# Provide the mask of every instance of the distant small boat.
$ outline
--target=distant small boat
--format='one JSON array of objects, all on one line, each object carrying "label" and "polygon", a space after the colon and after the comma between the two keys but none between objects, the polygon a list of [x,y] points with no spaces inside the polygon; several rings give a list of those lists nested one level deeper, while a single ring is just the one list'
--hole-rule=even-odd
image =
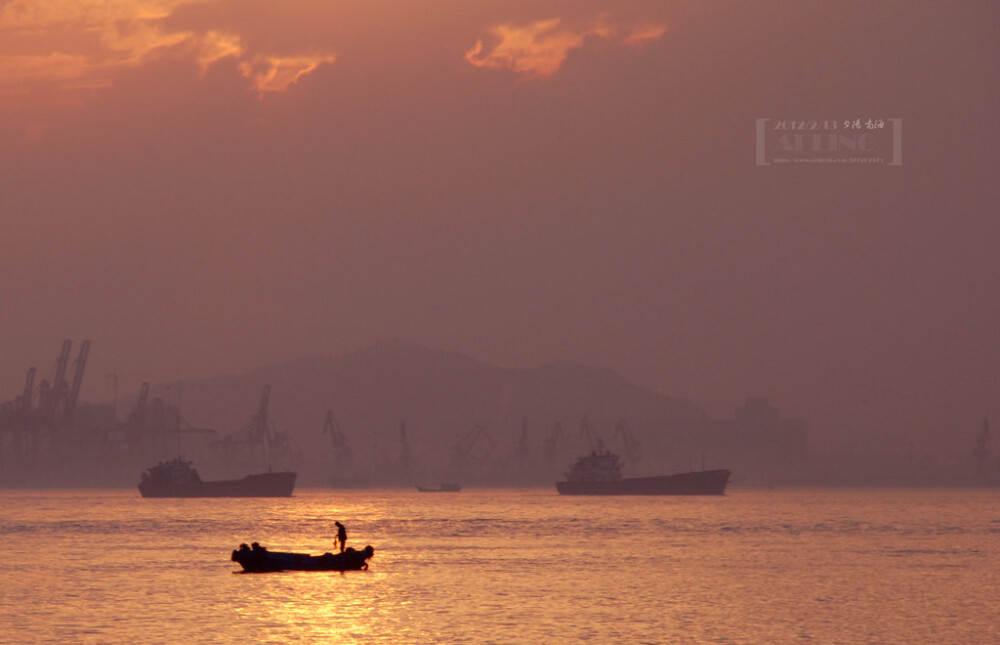
[{"label": "distant small boat", "polygon": [[431,487],[416,485],[416,489],[420,492],[461,492],[461,486],[456,483],[442,483],[435,487]]},{"label": "distant small boat", "polygon": [[362,570],[368,568],[368,560],[374,555],[374,548],[369,545],[359,551],[350,546],[342,553],[335,554],[327,552],[321,555],[312,555],[303,553],[271,551],[255,542],[250,547],[242,543],[238,549],[232,551],[231,560],[240,564],[246,572],[272,572],[289,570],[304,571],[335,571]]},{"label": "distant small boat", "polygon": [[593,452],[580,458],[573,464],[564,481],[556,482],[558,493],[565,495],[723,495],[731,473],[725,469],[701,471],[655,476],[624,478],[621,473],[622,463],[619,455],[609,452]]},{"label": "distant small boat", "polygon": [[144,473],[138,487],[143,498],[203,498],[226,497],[291,497],[294,488],[296,477],[296,472],[269,472],[249,475],[241,479],[231,480],[203,481],[191,462],[179,457],[171,461],[161,462]]}]

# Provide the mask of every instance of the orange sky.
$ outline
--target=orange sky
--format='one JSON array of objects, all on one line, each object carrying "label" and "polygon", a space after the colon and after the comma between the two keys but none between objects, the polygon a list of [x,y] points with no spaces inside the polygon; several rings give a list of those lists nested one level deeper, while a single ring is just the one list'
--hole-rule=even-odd
[{"label": "orange sky", "polygon": [[0,57],[0,94],[19,96],[34,92],[67,96],[112,87],[118,74],[125,70],[143,68],[165,60],[193,62],[202,78],[213,64],[225,59],[238,60],[238,67],[250,87],[260,92],[285,91],[303,75],[336,60],[335,53],[325,48],[305,46],[294,48],[250,47],[238,26],[212,26],[211,22],[186,22],[176,18],[202,6],[218,4],[202,0],[122,1],[115,2],[69,0],[49,2],[17,0],[6,4],[0,12],[0,34],[8,44]]},{"label": "orange sky", "polygon": [[[218,374],[303,355],[341,353],[390,337],[451,349],[509,366],[562,358],[616,368],[635,381],[727,415],[746,395],[768,395],[787,412],[811,419],[820,431],[874,446],[910,440],[946,444],[951,432],[974,434],[983,414],[1000,414],[996,156],[995,10],[986,4],[731,2],[440,2],[0,0],[0,294],[0,400],[15,395],[30,364],[47,371],[63,338],[94,340],[87,396],[107,397],[104,374],[119,370],[128,389],[142,381]],[[903,118],[905,162],[902,167],[756,167],[755,119],[841,119]]]},{"label": "orange sky", "polygon": [[[334,64],[337,59],[335,38],[279,39],[257,39],[256,33],[269,26],[263,16],[253,16],[253,3],[236,4],[206,0],[121,0],[109,2],[94,0],[13,0],[0,6],[0,35],[6,44],[0,52],[0,96],[24,98],[21,106],[68,100],[115,86],[115,78],[124,71],[148,67],[164,61],[182,61],[194,65],[202,79],[213,65],[225,60],[234,60],[248,87],[258,92],[286,92],[292,85],[321,66]],[[570,51],[582,48],[586,38],[604,39],[622,46],[637,47],[661,37],[667,27],[659,21],[627,22],[605,12],[590,15],[586,12],[569,20],[560,15],[519,23],[483,23],[480,32],[468,32],[468,39],[475,42],[464,56],[471,65],[487,69],[505,69],[529,78],[547,77],[557,72]],[[307,22],[318,3],[290,3],[285,9]],[[382,4],[383,14],[397,8]]]}]

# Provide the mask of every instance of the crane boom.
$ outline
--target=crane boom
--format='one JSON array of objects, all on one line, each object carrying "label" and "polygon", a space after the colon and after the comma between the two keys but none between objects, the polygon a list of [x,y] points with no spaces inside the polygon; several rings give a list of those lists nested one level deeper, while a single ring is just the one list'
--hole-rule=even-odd
[{"label": "crane boom", "polygon": [[143,382],[141,388],[134,417],[136,424],[141,427],[144,423],[145,415],[148,402],[149,386],[149,382]]},{"label": "crane boom", "polygon": [[544,460],[547,466],[552,466],[554,462],[557,451],[559,439],[562,439],[564,434],[561,422],[556,420],[549,434],[546,438],[543,455]]},{"label": "crane boom", "polygon": [[51,382],[44,380],[40,386],[39,413],[40,421],[46,425],[50,425],[57,419],[67,388],[65,380],[65,374],[72,346],[72,341],[67,339],[63,343],[60,353],[55,363],[54,374]]},{"label": "crane boom", "polygon": [[58,390],[65,386],[65,375],[72,346],[72,340],[66,339],[64,342],[59,356],[56,362],[56,372],[53,381],[53,390]]},{"label": "crane boom", "polygon": [[633,435],[625,419],[621,417],[616,425],[613,437],[616,438],[620,436],[623,442],[626,455],[629,460],[634,463],[641,459],[640,444],[638,440]]},{"label": "crane boom", "polygon": [[352,455],[347,436],[341,432],[339,425],[332,410],[327,411],[323,429],[323,433],[329,436],[334,449],[334,462],[341,467],[352,460]]},{"label": "crane boom", "polygon": [[400,437],[401,451],[399,459],[400,464],[405,468],[409,468],[412,460],[411,448],[408,439],[405,420],[402,420],[400,426]]},{"label": "crane boom", "polygon": [[20,409],[26,411],[30,411],[32,401],[36,371],[36,367],[30,367],[26,376],[24,390],[18,402]]},{"label": "crane boom", "polygon": [[[580,434],[581,438],[587,438],[588,446],[592,451],[595,447],[595,439],[596,433],[588,417],[584,416],[581,421],[581,427]],[[600,444],[600,440],[598,439],[598,444]]]},{"label": "crane boom", "polygon": [[73,381],[67,396],[63,418],[66,425],[71,425],[73,420],[76,406],[82,385],[86,364],[88,359],[91,341],[85,339],[81,344],[79,356],[74,363],[74,370]]},{"label": "crane boom", "polygon": [[254,435],[255,439],[260,440],[269,434],[268,414],[270,390],[270,384],[264,386],[261,396],[257,414],[254,419]]}]

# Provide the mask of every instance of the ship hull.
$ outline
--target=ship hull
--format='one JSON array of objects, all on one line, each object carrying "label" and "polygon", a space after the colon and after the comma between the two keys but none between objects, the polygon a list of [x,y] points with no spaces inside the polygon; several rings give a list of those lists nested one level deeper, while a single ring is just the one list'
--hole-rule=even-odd
[{"label": "ship hull", "polygon": [[297,475],[293,472],[251,474],[238,480],[199,481],[195,482],[179,483],[164,481],[144,481],[139,484],[139,491],[144,498],[202,498],[225,497],[291,497]]},{"label": "ship hull", "polygon": [[374,550],[370,545],[359,552],[349,547],[346,552],[336,554],[328,553],[317,556],[303,553],[285,552],[275,552],[265,549],[251,550],[242,545],[241,549],[232,551],[231,560],[240,564],[246,572],[258,573],[284,571],[337,571],[360,570],[368,568],[367,560],[373,556]]},{"label": "ship hull", "polygon": [[558,493],[565,495],[723,495],[729,480],[730,470],[709,470],[661,476],[626,478],[609,481],[561,481],[556,483]]}]

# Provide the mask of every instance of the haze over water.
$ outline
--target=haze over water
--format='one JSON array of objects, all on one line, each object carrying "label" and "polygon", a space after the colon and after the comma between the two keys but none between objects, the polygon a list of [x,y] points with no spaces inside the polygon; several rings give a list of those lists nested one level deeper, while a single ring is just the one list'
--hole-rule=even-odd
[{"label": "haze over water", "polygon": [[[82,398],[110,402],[109,374],[132,397],[142,384],[237,373],[303,356],[339,356],[390,338],[460,352],[491,364],[523,368],[561,359],[618,370],[631,381],[725,416],[749,396],[767,396],[791,417],[809,419],[817,446],[875,454],[969,449],[982,417],[1000,418],[997,202],[998,8],[996,3],[671,0],[399,1],[5,0],[0,2],[0,268],[0,401],[20,393],[30,365],[45,376],[62,338],[92,339],[95,347]],[[902,164],[757,164],[757,121],[832,124],[902,119]]]},{"label": "haze over water", "polygon": [[[287,500],[145,500],[133,491],[0,491],[0,539],[5,546],[0,565],[0,642],[21,643],[285,643],[289,642],[424,643],[988,643],[1000,640],[994,591],[1000,583],[1000,511],[990,490],[740,490],[716,497],[566,498],[548,489],[481,489],[452,494],[421,494],[407,490],[352,492],[306,489]],[[331,550],[336,518],[348,525],[350,546],[374,545],[376,553],[367,572],[241,574],[228,555],[240,542],[258,540],[270,548],[319,552]]]}]

